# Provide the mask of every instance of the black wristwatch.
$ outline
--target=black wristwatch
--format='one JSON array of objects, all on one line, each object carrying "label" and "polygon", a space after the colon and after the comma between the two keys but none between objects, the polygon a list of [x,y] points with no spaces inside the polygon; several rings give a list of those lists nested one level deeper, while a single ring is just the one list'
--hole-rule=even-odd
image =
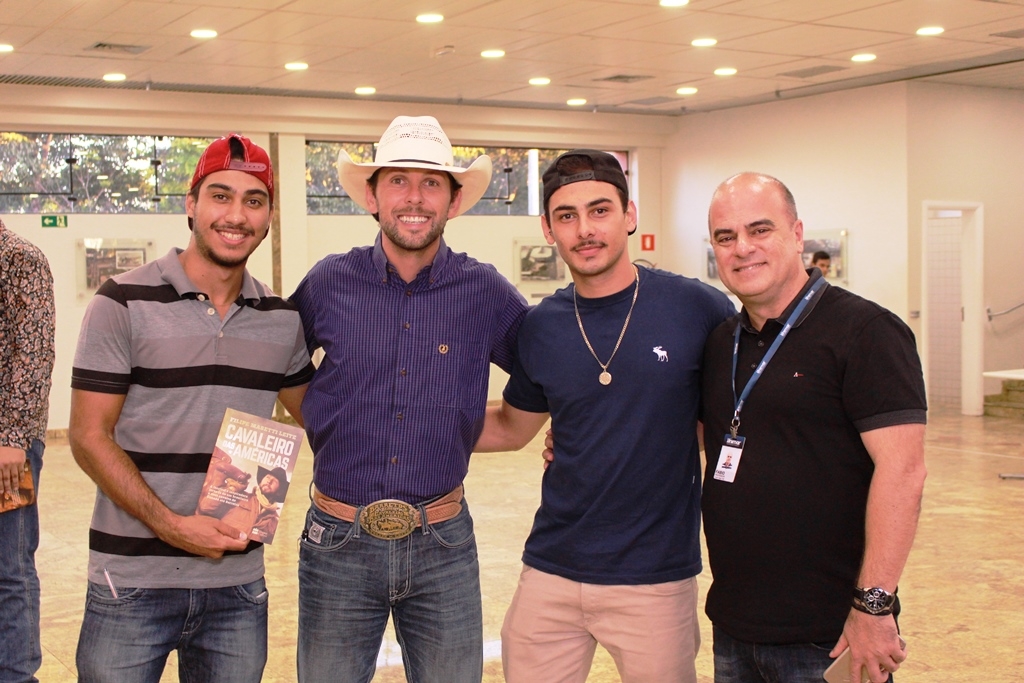
[{"label": "black wristwatch", "polygon": [[898,613],[898,599],[895,593],[891,593],[880,587],[872,587],[870,588],[855,588],[853,592],[853,600],[852,604],[855,609],[874,616],[883,616]]}]

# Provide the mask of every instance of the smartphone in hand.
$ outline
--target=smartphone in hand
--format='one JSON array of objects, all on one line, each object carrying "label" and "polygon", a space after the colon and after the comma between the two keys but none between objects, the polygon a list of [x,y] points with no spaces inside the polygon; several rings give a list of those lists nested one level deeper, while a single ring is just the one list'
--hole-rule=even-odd
[{"label": "smartphone in hand", "polygon": [[[826,683],[853,683],[850,678],[849,670],[850,666],[849,662],[851,654],[849,647],[837,657],[823,674],[823,678]],[[869,679],[862,669],[862,679],[859,683],[869,683]],[[900,648],[906,650],[906,642],[902,637],[899,637]]]}]

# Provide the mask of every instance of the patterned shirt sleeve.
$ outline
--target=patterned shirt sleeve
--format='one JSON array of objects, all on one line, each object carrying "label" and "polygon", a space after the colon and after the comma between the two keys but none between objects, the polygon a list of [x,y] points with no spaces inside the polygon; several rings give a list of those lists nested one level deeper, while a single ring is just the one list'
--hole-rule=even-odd
[{"label": "patterned shirt sleeve", "polygon": [[55,310],[52,275],[46,258],[40,249],[10,231],[0,222],[0,334],[0,431],[0,445],[28,449],[33,439],[44,439],[48,417],[49,395],[54,358]]}]

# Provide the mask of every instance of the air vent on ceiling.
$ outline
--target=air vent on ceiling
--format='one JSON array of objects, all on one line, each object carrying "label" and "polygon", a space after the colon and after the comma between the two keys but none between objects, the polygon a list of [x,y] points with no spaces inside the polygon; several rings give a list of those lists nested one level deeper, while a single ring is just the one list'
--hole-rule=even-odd
[{"label": "air vent on ceiling", "polygon": [[94,51],[110,53],[131,54],[135,55],[140,54],[150,49],[150,46],[98,42],[86,48],[86,51]]},{"label": "air vent on ceiling", "polygon": [[652,78],[654,76],[646,75],[619,74],[603,78],[593,79],[596,82],[611,82],[628,84]]},{"label": "air vent on ceiling", "polygon": [[777,74],[778,76],[799,78],[803,79],[810,78],[840,71],[846,70],[847,67],[824,65]]},{"label": "air vent on ceiling", "polygon": [[663,96],[657,96],[644,99],[640,99],[627,102],[629,104],[644,106],[654,106],[671,102],[677,102],[679,98],[675,98]]},{"label": "air vent on ceiling", "polygon": [[1016,30],[1001,32],[990,34],[993,37],[1009,38],[1014,39],[1019,39],[1024,38],[1024,29],[1018,29]]}]

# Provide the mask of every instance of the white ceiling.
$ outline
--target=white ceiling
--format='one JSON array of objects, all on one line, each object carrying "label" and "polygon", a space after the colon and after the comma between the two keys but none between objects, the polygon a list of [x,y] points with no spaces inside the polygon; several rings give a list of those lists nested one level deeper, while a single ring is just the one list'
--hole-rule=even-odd
[{"label": "white ceiling", "polygon": [[[686,7],[664,8],[649,0],[0,0],[0,42],[15,46],[13,52],[0,54],[0,83],[12,83],[213,92],[242,92],[354,99],[356,86],[375,86],[374,99],[401,102],[465,103],[485,106],[568,109],[567,98],[586,98],[588,110],[677,115],[911,78],[1024,90],[1024,0],[691,0]],[[188,35],[193,28],[215,28],[220,36],[204,42]],[[417,24],[415,15],[429,11],[445,15],[441,24]],[[98,43],[145,48],[137,54],[90,48]],[[941,36],[917,37],[916,29],[934,24],[946,28]],[[500,47],[507,55],[495,61],[481,58],[481,50]],[[126,74],[126,82],[110,85],[100,80],[109,71]],[[719,44],[710,48],[691,47],[692,39],[714,36]],[[874,62],[854,64],[849,57],[862,51],[878,55]],[[289,73],[282,66],[296,60],[310,64],[307,71]],[[713,70],[727,65],[739,70],[734,77],[715,77]],[[548,76],[550,86],[528,86],[529,77]],[[683,85],[699,88],[696,95],[682,97],[674,91]],[[445,45],[454,48],[449,55],[436,56]]]}]

